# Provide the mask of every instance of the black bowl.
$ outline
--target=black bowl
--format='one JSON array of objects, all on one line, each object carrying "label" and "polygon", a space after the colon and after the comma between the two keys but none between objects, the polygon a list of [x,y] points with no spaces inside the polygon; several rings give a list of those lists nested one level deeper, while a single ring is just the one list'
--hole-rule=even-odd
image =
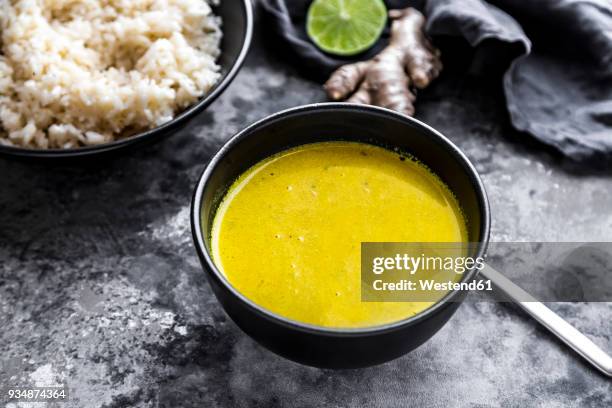
[{"label": "black bowl", "polygon": [[221,54],[218,61],[221,67],[221,78],[213,88],[197,102],[177,115],[174,119],[160,126],[132,136],[98,146],[83,147],[71,149],[31,149],[8,146],[0,146],[0,156],[29,159],[75,159],[105,156],[158,140],[175,132],[187,124],[189,120],[201,112],[219,97],[236,76],[244,61],[250,47],[253,29],[253,12],[250,0],[222,0],[218,6],[213,6],[213,12],[222,18],[223,30],[223,36],[221,44]]},{"label": "black bowl", "polygon": [[[214,157],[204,171],[196,187],[192,203],[191,215],[192,231],[198,255],[215,294],[231,318],[248,334],[267,348],[285,357],[304,364],[330,368],[356,368],[378,364],[398,357],[414,349],[430,338],[449,320],[465,296],[465,292],[451,292],[441,301],[418,315],[390,324],[360,329],[337,329],[320,327],[289,320],[262,308],[240,294],[217,268],[212,260],[209,241],[212,222],[218,204],[233,181],[251,166],[270,155],[294,146],[315,142],[337,140],[359,141],[394,148],[412,154],[436,173],[456,195],[467,218],[470,240],[477,243],[473,256],[483,256],[489,237],[490,215],[487,197],[482,183],[476,171],[462,152],[445,137],[430,127],[416,120],[382,108],[347,104],[326,103],[300,107],[277,113],[250,126],[232,138]],[[476,275],[476,269],[463,274],[462,281],[469,281]]]}]

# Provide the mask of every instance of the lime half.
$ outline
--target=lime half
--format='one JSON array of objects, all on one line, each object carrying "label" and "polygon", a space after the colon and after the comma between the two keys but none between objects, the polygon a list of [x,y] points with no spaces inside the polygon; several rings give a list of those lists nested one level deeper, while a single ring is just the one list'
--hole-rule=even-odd
[{"label": "lime half", "polygon": [[383,0],[314,0],[309,8],[307,18],[307,32],[312,41],[322,50],[331,54],[346,56],[354,55],[364,51],[373,46],[380,36],[386,24],[387,18],[387,10]]}]

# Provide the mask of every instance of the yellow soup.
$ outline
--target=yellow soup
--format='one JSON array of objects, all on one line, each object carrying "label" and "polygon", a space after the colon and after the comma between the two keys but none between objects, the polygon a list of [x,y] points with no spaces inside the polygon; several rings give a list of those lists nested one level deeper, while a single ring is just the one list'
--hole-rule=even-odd
[{"label": "yellow soup", "polygon": [[361,302],[360,253],[361,242],[467,242],[466,226],[456,199],[446,186],[424,166],[389,150],[366,144],[350,142],[329,142],[305,145],[279,153],[255,165],[235,181],[219,207],[214,220],[211,241],[214,261],[233,286],[245,296],[264,308],[290,319],[319,326],[348,328],[373,326],[401,320],[424,310],[433,304],[424,302]]}]

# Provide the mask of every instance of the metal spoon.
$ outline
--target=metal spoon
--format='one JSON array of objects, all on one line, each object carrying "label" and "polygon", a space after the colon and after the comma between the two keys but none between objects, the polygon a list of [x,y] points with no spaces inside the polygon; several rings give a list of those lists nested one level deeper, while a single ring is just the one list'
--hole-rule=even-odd
[{"label": "metal spoon", "polygon": [[612,358],[604,351],[578,330],[543,304],[534,298],[499,272],[489,265],[486,265],[480,272],[485,278],[491,280],[492,283],[526,312],[560,339],[600,371],[607,376],[612,377]]}]

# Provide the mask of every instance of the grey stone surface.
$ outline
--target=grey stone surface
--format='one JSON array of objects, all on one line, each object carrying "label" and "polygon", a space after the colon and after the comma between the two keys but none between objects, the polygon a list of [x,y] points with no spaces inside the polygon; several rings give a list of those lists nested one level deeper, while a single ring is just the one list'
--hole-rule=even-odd
[{"label": "grey stone surface", "polygon": [[[491,303],[467,303],[435,337],[412,353],[387,364],[363,370],[332,371],[301,366],[270,353],[246,336],[228,319],[213,296],[198,263],[191,241],[188,210],[192,189],[207,160],[235,131],[270,113],[295,105],[325,100],[318,84],[306,81],[264,48],[258,37],[246,66],[226,94],[185,130],[160,143],[124,157],[80,167],[54,167],[0,160],[0,386],[48,385],[67,382],[72,397],[65,407],[273,407],[347,406],[422,407],[608,407],[612,405],[612,384],[515,308]],[[595,170],[566,162],[510,129],[498,84],[448,72],[433,87],[420,95],[417,117],[444,132],[466,152],[482,174],[492,201],[494,240],[589,241],[612,240],[612,177],[609,170]],[[555,304],[554,308],[606,350],[612,350],[611,303],[591,304]]]}]

